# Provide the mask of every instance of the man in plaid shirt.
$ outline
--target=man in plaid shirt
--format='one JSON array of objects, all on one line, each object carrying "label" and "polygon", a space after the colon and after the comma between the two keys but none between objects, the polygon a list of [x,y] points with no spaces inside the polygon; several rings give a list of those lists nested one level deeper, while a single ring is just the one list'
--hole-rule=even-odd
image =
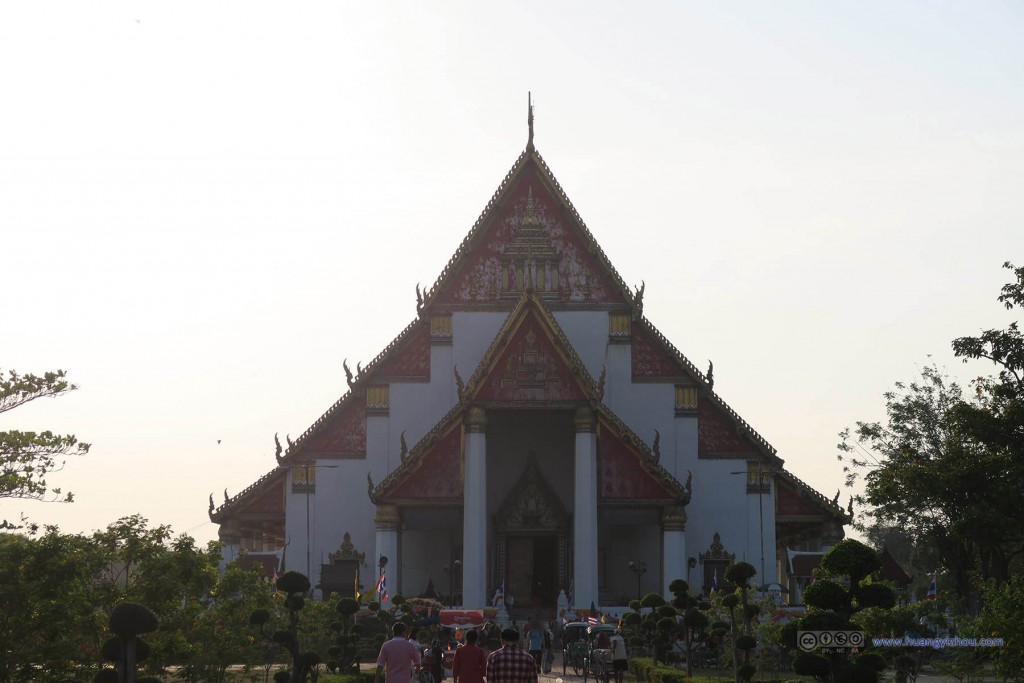
[{"label": "man in plaid shirt", "polygon": [[487,683],[538,683],[538,675],[536,662],[532,656],[518,646],[519,634],[517,630],[508,628],[501,632],[501,639],[503,647],[491,653],[487,660],[486,675]]}]

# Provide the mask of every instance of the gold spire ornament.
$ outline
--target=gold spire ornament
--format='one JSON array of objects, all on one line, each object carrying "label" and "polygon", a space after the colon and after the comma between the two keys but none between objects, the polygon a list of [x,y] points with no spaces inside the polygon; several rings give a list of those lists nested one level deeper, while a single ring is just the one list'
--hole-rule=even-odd
[{"label": "gold spire ornament", "polygon": [[534,138],[534,129],[533,125],[534,121],[534,117],[532,101],[532,93],[528,92],[528,138],[527,151],[532,153],[535,149],[533,140]]}]

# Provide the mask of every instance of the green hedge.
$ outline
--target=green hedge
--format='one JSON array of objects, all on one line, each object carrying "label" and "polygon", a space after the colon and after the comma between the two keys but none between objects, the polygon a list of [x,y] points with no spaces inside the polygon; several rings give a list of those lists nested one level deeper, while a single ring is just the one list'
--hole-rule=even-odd
[{"label": "green hedge", "polygon": [[343,675],[339,674],[321,673],[318,679],[318,683],[373,683],[375,674],[372,670],[368,671],[364,670],[359,675],[351,674]]}]

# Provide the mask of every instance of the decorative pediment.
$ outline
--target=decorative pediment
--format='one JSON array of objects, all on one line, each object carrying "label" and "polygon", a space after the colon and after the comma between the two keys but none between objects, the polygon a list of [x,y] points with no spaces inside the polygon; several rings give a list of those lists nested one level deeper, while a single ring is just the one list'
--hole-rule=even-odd
[{"label": "decorative pediment", "polygon": [[516,297],[526,289],[535,289],[543,298],[569,305],[605,305],[631,302],[628,290],[615,271],[537,154],[522,155],[427,297],[426,306],[462,307],[469,305],[493,305]]},{"label": "decorative pediment", "polygon": [[574,403],[596,399],[598,392],[597,386],[556,321],[533,290],[521,294],[519,304],[509,316],[474,373],[467,382],[463,398],[488,403]]},{"label": "decorative pediment", "polygon": [[411,502],[442,504],[457,504],[461,502],[463,492],[462,455],[462,427],[457,420],[446,424],[444,429],[434,429],[413,448],[405,462],[383,481],[372,497],[376,500],[387,500],[406,503]]},{"label": "decorative pediment", "polygon": [[726,551],[721,541],[720,534],[716,531],[713,536],[713,540],[709,548],[708,552],[699,554],[700,561],[703,563],[707,561],[722,561],[733,562],[735,559],[735,553],[730,553]]},{"label": "decorative pediment", "polygon": [[494,525],[498,534],[552,532],[566,533],[569,526],[569,518],[559,499],[541,475],[535,456],[531,453],[523,474],[508,495],[496,514]]},{"label": "decorative pediment", "polygon": [[345,532],[342,543],[337,551],[328,554],[329,560],[331,564],[336,564],[345,561],[355,561],[361,564],[365,564],[365,553],[361,553],[356,551],[349,532]]},{"label": "decorative pediment", "polygon": [[606,414],[600,417],[601,427],[598,440],[598,498],[603,503],[619,502],[635,504],[639,501],[657,502],[672,501],[681,501],[683,505],[689,503],[690,491],[684,487],[667,471],[658,465],[650,449],[630,432],[626,431],[623,425],[612,422]]}]

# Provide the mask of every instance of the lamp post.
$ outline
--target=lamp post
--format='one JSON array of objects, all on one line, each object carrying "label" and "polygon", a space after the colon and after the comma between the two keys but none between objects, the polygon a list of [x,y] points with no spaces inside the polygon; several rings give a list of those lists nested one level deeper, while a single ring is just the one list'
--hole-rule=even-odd
[{"label": "lamp post", "polygon": [[638,600],[642,599],[641,584],[642,577],[647,571],[647,566],[645,561],[640,560],[635,562],[631,560],[628,564],[628,568],[637,576],[638,594]]},{"label": "lamp post", "polygon": [[[771,471],[767,469],[760,469],[757,471],[756,484],[758,489],[759,503],[760,556],[760,576],[762,583],[766,584],[765,569],[764,535],[763,520],[763,496],[766,490],[770,490],[771,482]],[[754,479],[751,472],[737,471],[729,474],[744,474],[748,475],[747,485],[750,486]]]},{"label": "lamp post", "polygon": [[310,583],[310,596],[312,596],[314,588],[313,579],[311,575],[311,516],[310,495],[315,490],[315,485],[311,480],[311,472],[315,472],[315,469],[322,468],[337,468],[337,465],[319,465],[306,462],[302,465],[304,472],[304,480],[303,485],[305,493],[306,503],[306,576]]},{"label": "lamp post", "polygon": [[443,567],[444,571],[449,574],[449,591],[448,598],[450,607],[454,607],[456,603],[455,600],[454,587],[456,582],[456,578],[461,568],[462,562],[457,559],[450,564]]}]

